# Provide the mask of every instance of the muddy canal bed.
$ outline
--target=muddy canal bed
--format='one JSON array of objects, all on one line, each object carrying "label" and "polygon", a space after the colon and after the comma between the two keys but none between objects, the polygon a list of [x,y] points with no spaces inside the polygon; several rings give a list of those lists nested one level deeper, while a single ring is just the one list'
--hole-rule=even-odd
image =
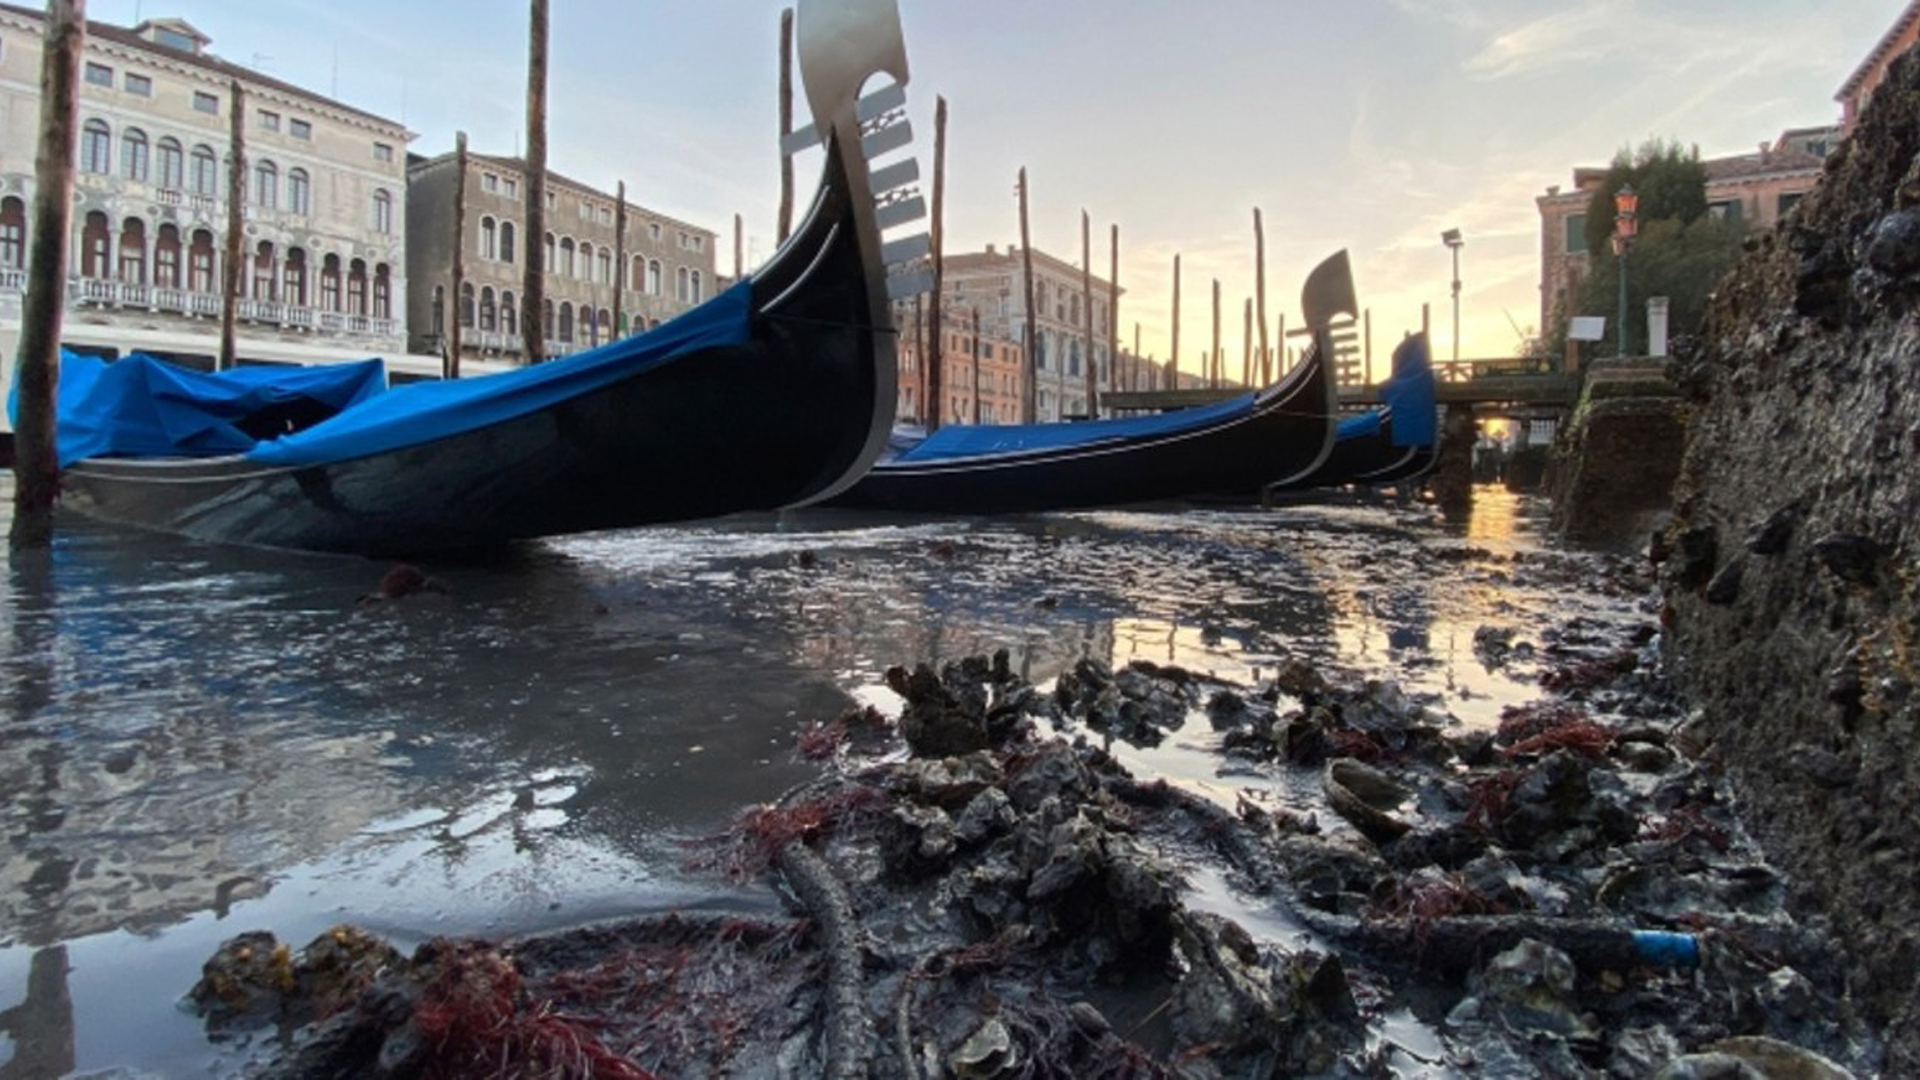
[{"label": "muddy canal bed", "polygon": [[[1247,511],[1081,514],[989,522],[923,522],[808,513],[557,541],[486,562],[425,566],[447,590],[360,604],[387,566],[202,546],[77,526],[46,559],[10,564],[1,758],[8,843],[0,857],[0,1056],[22,1070],[241,1072],[315,1045],[297,1022],[324,1014],[369,1045],[402,1072],[488,1009],[507,1008],[531,1065],[634,1061],[665,1075],[817,1073],[853,1039],[877,1073],[1091,1073],[1638,1074],[1733,1036],[1772,1035],[1871,1072],[1873,1041],[1846,1026],[1837,968],[1811,920],[1785,921],[1788,887],[1753,857],[1658,674],[1658,614],[1639,563],[1553,551],[1536,537],[1544,508],[1487,490],[1472,521],[1448,526],[1423,506],[1368,502]],[[846,889],[859,951],[861,1032],[829,1024],[831,919],[793,896],[809,856]],[[221,944],[254,929],[277,936],[230,945],[198,1012],[187,994]]]}]

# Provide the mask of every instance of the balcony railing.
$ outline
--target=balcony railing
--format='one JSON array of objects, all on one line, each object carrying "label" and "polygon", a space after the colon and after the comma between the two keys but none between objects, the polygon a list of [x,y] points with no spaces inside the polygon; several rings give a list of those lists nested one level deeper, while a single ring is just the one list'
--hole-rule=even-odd
[{"label": "balcony railing", "polygon": [[[221,310],[221,296],[210,292],[89,277],[72,277],[68,283],[69,301],[96,307],[126,308],[199,317],[219,317]],[[399,323],[391,318],[327,311],[281,301],[240,298],[236,305],[236,316],[249,322],[299,330],[318,330],[336,334],[392,336],[399,332]],[[25,293],[26,276],[23,270],[0,270],[0,294],[19,295]]]}]

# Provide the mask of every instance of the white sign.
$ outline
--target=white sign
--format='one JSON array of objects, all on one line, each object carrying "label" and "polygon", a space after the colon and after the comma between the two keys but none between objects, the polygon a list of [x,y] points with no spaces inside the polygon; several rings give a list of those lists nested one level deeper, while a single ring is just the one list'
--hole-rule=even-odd
[{"label": "white sign", "polygon": [[1605,334],[1606,318],[1602,316],[1576,316],[1571,318],[1567,337],[1575,341],[1601,341]]}]

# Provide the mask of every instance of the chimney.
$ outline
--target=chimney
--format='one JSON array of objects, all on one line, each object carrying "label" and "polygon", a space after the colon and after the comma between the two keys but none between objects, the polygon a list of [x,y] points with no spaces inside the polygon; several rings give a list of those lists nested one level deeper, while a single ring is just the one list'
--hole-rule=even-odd
[{"label": "chimney", "polygon": [[985,250],[987,255],[991,256],[996,254],[996,249],[994,243],[988,243]]},{"label": "chimney", "polygon": [[1758,144],[1760,161],[1764,164],[1770,162],[1771,148],[1768,142],[1763,141]]}]

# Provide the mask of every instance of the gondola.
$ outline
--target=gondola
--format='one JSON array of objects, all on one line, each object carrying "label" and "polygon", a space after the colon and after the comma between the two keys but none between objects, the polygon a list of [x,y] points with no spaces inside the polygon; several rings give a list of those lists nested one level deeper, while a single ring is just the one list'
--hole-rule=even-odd
[{"label": "gondola", "polygon": [[1415,479],[1432,468],[1437,458],[1436,390],[1426,335],[1418,334],[1407,337],[1394,351],[1391,376],[1379,386],[1382,405],[1338,422],[1332,451],[1319,469],[1295,481],[1270,485],[1269,493],[1346,485],[1382,486]]},{"label": "gondola", "polygon": [[[151,445],[130,450],[90,429],[74,441],[62,434],[63,507],[87,516],[212,540],[338,552],[381,554],[486,546],[519,539],[779,508],[833,496],[864,474],[884,446],[893,420],[898,372],[888,299],[923,289],[924,234],[888,240],[882,230],[908,228],[923,212],[904,111],[907,63],[894,0],[802,0],[798,16],[797,50],[815,124],[808,130],[827,150],[822,186],[801,226],[761,270],[658,329],[570,357],[492,376],[402,386],[353,400],[343,409],[275,391],[239,396],[267,407],[266,415],[232,415],[232,394],[217,393],[200,420],[176,415],[192,404],[176,394],[157,418],[149,401],[129,404],[137,445],[156,428],[192,431],[188,445],[154,457]],[[261,419],[285,433],[258,440]],[[881,76],[882,89],[861,97],[863,83]]]},{"label": "gondola", "polygon": [[1324,329],[1334,313],[1355,308],[1348,259],[1343,251],[1315,268],[1304,290],[1310,326],[1319,327],[1306,357],[1274,385],[1215,404],[1150,416],[1036,425],[947,427],[884,456],[862,480],[827,505],[857,509],[950,514],[1005,514],[1103,507],[1260,489],[1265,483],[1289,482],[1312,474],[1324,462],[1332,446],[1337,401]]}]

